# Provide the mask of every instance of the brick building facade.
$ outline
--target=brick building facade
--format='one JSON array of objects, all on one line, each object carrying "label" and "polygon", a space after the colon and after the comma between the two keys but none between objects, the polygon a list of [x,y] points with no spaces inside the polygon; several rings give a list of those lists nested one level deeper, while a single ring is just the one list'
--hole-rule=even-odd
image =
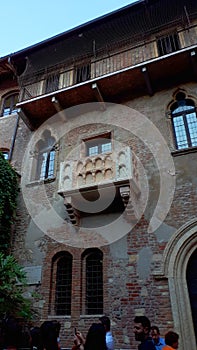
[{"label": "brick building facade", "polygon": [[197,277],[196,273],[197,249],[197,221],[196,217],[197,189],[196,173],[197,131],[196,111],[197,99],[197,2],[192,0],[187,0],[187,4],[180,0],[151,0],[140,1],[11,55],[0,59],[0,93],[1,103],[0,134],[0,148],[21,177],[17,214],[12,243],[12,252],[28,274],[28,295],[31,296],[39,316],[37,322],[54,318],[61,322],[61,347],[69,348],[73,341],[73,328],[77,327],[85,334],[90,324],[98,319],[101,314],[108,314],[111,319],[116,349],[133,349],[137,347],[133,334],[133,320],[136,315],[147,315],[153,324],[158,325],[163,336],[170,328],[180,333],[180,349],[196,348],[197,326],[197,309],[195,304]]}]

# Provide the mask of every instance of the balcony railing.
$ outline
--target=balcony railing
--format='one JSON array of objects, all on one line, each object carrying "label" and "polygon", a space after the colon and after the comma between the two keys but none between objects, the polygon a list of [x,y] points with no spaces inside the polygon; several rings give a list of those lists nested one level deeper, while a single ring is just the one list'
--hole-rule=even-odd
[{"label": "balcony railing", "polygon": [[106,185],[112,183],[116,183],[131,180],[136,192],[140,191],[139,176],[137,166],[137,160],[135,155],[131,151],[130,147],[122,147],[118,149],[118,150],[92,156],[85,157],[79,160],[67,160],[60,164],[60,170],[59,189],[58,193],[64,196],[73,193],[79,189],[81,190],[85,190],[93,186],[101,185]]},{"label": "balcony railing", "polygon": [[139,198],[141,193],[140,178],[138,168],[138,162],[136,157],[128,146],[122,148],[119,144],[114,151],[87,157],[77,160],[68,159],[60,164],[59,194],[64,198],[64,202],[69,219],[72,224],[79,225],[81,207],[81,199],[83,201],[83,197],[81,193],[88,195],[89,200],[95,200],[95,196],[98,186],[104,196],[108,196],[110,190],[110,194],[113,188],[117,188],[117,196],[121,196],[123,205],[126,209],[125,213],[129,219],[135,222],[140,216],[140,200]]},{"label": "balcony railing", "polygon": [[[36,72],[36,78],[33,76],[34,81],[29,75],[23,77],[23,81],[21,81],[21,91],[19,99],[20,102],[24,101],[53,92],[56,92],[84,82],[108,75],[129,67],[134,67],[141,63],[157,58],[159,54],[158,40],[153,40],[148,42],[139,44],[135,46],[130,46],[130,47],[118,52],[103,55],[96,59],[92,58],[79,65],[66,66],[56,67],[54,70],[47,74],[42,72]],[[190,46],[196,44],[195,26],[190,28],[190,30],[179,31],[178,36],[180,43],[180,49],[182,49]],[[173,51],[179,50],[178,49],[177,45]]]}]

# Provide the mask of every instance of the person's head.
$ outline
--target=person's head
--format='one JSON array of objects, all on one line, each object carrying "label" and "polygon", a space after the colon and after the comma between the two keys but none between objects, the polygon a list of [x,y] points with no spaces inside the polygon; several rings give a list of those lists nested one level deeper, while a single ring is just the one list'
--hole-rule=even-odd
[{"label": "person's head", "polygon": [[85,343],[84,348],[84,350],[105,350],[107,349],[106,344],[106,334],[105,329],[102,323],[93,323],[90,327],[87,334]]},{"label": "person's head", "polygon": [[166,345],[168,345],[175,349],[178,349],[178,345],[179,335],[176,333],[172,331],[170,331],[166,333],[165,336],[165,341]]},{"label": "person's head", "polygon": [[152,339],[153,339],[155,344],[158,344],[160,336],[160,332],[158,327],[156,326],[152,326],[151,329],[151,333]]},{"label": "person's head", "polygon": [[111,327],[110,322],[110,320],[108,316],[103,316],[99,318],[99,320],[103,325],[106,331],[106,332],[110,331],[110,325]]},{"label": "person's head", "polygon": [[140,341],[144,341],[149,335],[150,330],[151,326],[150,321],[146,316],[136,316],[134,320],[134,328],[135,340]]},{"label": "person's head", "polygon": [[57,333],[57,321],[49,320],[51,321],[45,321],[41,324],[40,328],[40,332],[43,345],[46,350],[57,350],[58,346],[57,339],[58,334]]}]

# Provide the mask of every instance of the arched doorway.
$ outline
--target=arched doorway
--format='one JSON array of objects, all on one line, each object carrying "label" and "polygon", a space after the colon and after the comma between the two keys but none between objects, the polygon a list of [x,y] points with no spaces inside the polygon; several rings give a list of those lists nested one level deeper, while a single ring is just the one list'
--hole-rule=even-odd
[{"label": "arched doorway", "polygon": [[187,280],[188,289],[190,300],[192,314],[193,320],[194,328],[196,339],[197,341],[197,249],[196,249],[190,258],[188,263],[186,276]]},{"label": "arched doorway", "polygon": [[197,219],[195,219],[186,224],[174,233],[167,245],[164,252],[164,257],[163,274],[168,279],[169,289],[174,326],[174,330],[180,334],[180,341],[179,350],[192,349],[196,349],[196,341],[189,293],[186,275],[190,267],[190,258],[197,250]]}]

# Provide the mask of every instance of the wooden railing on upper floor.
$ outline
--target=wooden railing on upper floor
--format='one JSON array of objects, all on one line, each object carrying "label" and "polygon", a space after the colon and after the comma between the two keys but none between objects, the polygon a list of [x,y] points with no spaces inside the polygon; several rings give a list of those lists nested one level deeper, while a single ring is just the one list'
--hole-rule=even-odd
[{"label": "wooden railing on upper floor", "polygon": [[[112,74],[128,67],[134,67],[139,64],[145,62],[155,59],[159,56],[158,46],[158,42],[162,43],[160,38],[155,39],[148,42],[142,42],[132,46],[128,46],[124,49],[118,51],[118,52],[100,55],[98,58],[91,58],[78,64],[68,65],[63,65],[54,67],[50,67],[50,72],[36,72],[36,78],[34,75],[33,79],[27,75],[23,77],[21,84],[21,90],[19,98],[19,102],[30,100],[34,98],[64,89],[108,75]],[[194,26],[186,30],[181,30],[177,32],[179,42],[178,47],[168,49],[166,40],[166,51],[166,55],[174,51],[178,51],[196,44],[197,42],[196,36],[197,30],[197,26]]]}]

